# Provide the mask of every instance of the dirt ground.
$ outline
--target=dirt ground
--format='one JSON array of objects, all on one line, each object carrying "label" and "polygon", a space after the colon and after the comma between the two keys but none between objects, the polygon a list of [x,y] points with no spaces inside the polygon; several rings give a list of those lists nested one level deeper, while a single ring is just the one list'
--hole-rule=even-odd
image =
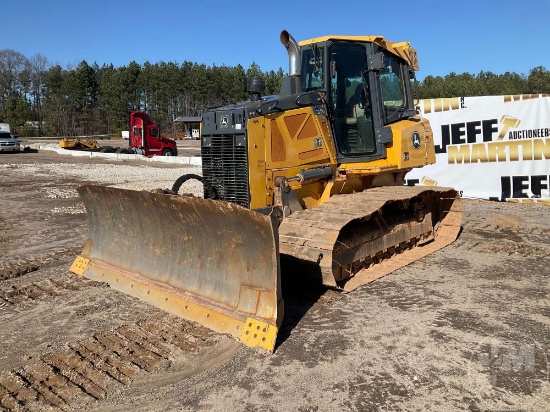
[{"label": "dirt ground", "polygon": [[[284,284],[285,316],[274,355],[250,349],[232,339],[174,317],[99,283],[70,274],[68,268],[85,243],[88,220],[74,189],[83,182],[79,169],[122,166],[121,162],[91,158],[79,158],[44,151],[36,152],[0,155],[0,401],[3,410],[188,411],[550,411],[550,273],[547,260],[550,255],[550,207],[464,200],[463,229],[456,243],[349,294],[309,286]],[[151,166],[173,174],[183,166],[164,164]],[[48,172],[49,166],[64,165],[64,174]],[[142,170],[140,161],[126,161],[122,165]],[[285,280],[301,275],[286,267]]]}]

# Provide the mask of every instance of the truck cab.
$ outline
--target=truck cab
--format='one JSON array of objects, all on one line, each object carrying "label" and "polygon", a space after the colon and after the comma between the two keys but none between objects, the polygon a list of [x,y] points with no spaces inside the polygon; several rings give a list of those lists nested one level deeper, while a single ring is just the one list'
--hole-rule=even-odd
[{"label": "truck cab", "polygon": [[137,150],[142,150],[145,156],[153,156],[157,155],[168,156],[177,156],[177,148],[174,140],[161,136],[160,131],[158,126],[154,124],[150,117],[146,112],[139,111],[135,111],[130,114],[130,125],[129,148]]}]

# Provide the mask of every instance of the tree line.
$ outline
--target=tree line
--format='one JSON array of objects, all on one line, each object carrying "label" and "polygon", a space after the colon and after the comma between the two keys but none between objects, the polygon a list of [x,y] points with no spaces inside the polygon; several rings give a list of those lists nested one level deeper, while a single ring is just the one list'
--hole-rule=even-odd
[{"label": "tree line", "polygon": [[550,93],[550,73],[544,66],[539,66],[530,70],[528,75],[507,72],[500,75],[489,72],[482,71],[476,75],[468,73],[457,74],[453,72],[445,76],[428,76],[419,84],[419,97],[425,99],[432,98],[505,95],[532,94],[546,94]]},{"label": "tree line", "polygon": [[111,65],[99,66],[95,63],[90,65],[84,60],[75,67],[64,68],[49,64],[47,58],[39,54],[28,58],[13,49],[0,50],[0,122],[10,123],[14,133],[26,136],[70,136],[108,134],[119,134],[121,130],[127,130],[129,113],[135,110],[146,110],[164,131],[171,131],[174,118],[181,116],[196,116],[209,107],[246,100],[248,96],[246,89],[246,78],[260,76],[266,83],[266,94],[278,94],[284,70],[263,72],[257,64],[253,63],[246,70],[241,66],[208,66],[187,61],[180,64],[172,62],[146,63],[142,65],[132,62],[126,66],[118,67]]},{"label": "tree line", "polygon": [[[173,119],[180,116],[196,116],[209,107],[247,100],[246,81],[247,77],[262,77],[266,84],[265,95],[278,94],[284,73],[282,68],[265,72],[254,62],[246,69],[240,65],[234,66],[209,66],[187,61],[182,63],[168,62],[138,64],[134,61],[125,66],[89,64],[84,60],[75,67],[63,67],[49,62],[45,56],[38,54],[28,58],[13,49],[0,50],[0,122],[10,123],[14,133],[24,136],[70,136],[108,134],[117,134],[128,128],[128,113],[135,110],[147,110],[164,131],[171,131]],[[467,73],[442,76],[428,76],[421,82],[417,82],[418,96],[424,98],[517,94],[550,93],[550,72],[541,66],[533,69],[526,75],[507,72],[501,75],[485,72],[474,75]]]}]

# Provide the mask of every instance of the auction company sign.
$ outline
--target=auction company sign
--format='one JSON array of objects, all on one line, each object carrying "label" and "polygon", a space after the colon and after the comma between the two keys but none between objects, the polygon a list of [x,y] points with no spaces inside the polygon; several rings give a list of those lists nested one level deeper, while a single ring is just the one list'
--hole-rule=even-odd
[{"label": "auction company sign", "polygon": [[448,186],[459,190],[464,197],[525,202],[536,202],[550,204],[550,128],[550,94],[537,94],[535,95],[517,95],[449,98],[420,100],[421,115],[429,120],[434,133],[434,140],[437,160],[436,164],[413,170],[407,174],[407,184]]}]

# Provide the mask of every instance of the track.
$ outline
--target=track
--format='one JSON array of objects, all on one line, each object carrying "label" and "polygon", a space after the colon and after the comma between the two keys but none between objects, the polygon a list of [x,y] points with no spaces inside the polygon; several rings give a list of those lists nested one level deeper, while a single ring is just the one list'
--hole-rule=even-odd
[{"label": "track", "polygon": [[[460,201],[455,190],[449,188],[435,187],[428,188],[422,187],[395,186],[373,188],[356,194],[335,196],[316,208],[297,212],[284,220],[279,228],[280,254],[308,264],[310,273],[321,277],[324,285],[341,288],[349,291],[389,273],[445,246],[455,240],[460,229],[461,217]],[[420,244],[429,242],[424,248],[415,248]],[[387,258],[383,266],[379,263]]]}]

